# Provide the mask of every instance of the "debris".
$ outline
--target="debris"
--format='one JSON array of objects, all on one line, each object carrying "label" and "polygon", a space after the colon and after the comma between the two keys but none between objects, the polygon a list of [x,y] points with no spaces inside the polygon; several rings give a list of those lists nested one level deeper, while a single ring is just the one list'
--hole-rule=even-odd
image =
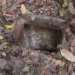
[{"label": "debris", "polygon": [[69,2],[68,8],[71,14],[74,15],[75,14],[75,10],[72,2]]},{"label": "debris", "polygon": [[62,61],[60,60],[52,59],[52,63],[53,61],[57,67],[58,65],[61,66],[62,66]]},{"label": "debris", "polygon": [[3,51],[2,56],[6,57],[6,53],[4,52]]},{"label": "debris", "polygon": [[61,55],[64,57],[66,57],[64,58],[72,62],[75,62],[75,57],[69,50],[65,49],[61,49]]},{"label": "debris", "polygon": [[20,9],[22,14],[25,14],[26,12],[26,8],[24,4],[21,4],[21,8]]},{"label": "debris", "polygon": [[27,50],[24,50],[22,53],[22,57],[25,57],[27,54]]},{"label": "debris", "polygon": [[64,9],[63,8],[59,10],[59,13],[61,17],[64,17],[65,13],[66,13]]}]

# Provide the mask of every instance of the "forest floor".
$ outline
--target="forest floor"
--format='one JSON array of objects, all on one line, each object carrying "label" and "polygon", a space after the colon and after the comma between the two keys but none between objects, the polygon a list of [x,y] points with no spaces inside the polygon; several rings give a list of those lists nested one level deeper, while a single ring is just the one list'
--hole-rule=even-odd
[{"label": "forest floor", "polygon": [[[75,75],[75,0],[0,0],[0,75]],[[39,51],[35,50],[25,49],[19,45],[16,45],[17,41],[17,37],[14,38],[14,33],[16,32],[13,32],[14,28],[14,24],[20,15],[26,15],[24,14],[33,15],[31,18],[33,21],[36,17],[36,15],[39,15],[51,17],[58,17],[64,19],[66,22],[67,23],[65,27],[66,27],[65,32],[65,38],[62,44],[57,46],[60,50],[56,52],[52,52],[37,50]],[[51,24],[51,21],[47,22],[50,24]],[[17,25],[16,26],[17,28]]]}]

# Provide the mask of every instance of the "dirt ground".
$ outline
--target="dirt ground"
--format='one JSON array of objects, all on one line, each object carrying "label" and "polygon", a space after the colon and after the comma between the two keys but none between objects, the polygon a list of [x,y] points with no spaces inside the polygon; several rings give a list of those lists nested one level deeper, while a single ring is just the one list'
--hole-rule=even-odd
[{"label": "dirt ground", "polygon": [[[0,0],[0,75],[75,75],[75,25],[75,0]],[[21,36],[23,28],[22,25],[19,26],[15,24],[19,18],[21,14],[23,16],[28,15],[32,16],[31,17],[31,20],[33,20],[37,17],[35,16],[44,16],[61,18],[61,19],[65,20],[66,23],[65,28],[63,31],[64,33],[63,40],[61,44],[57,45],[57,47],[59,50],[55,52],[56,51],[49,52],[51,51],[43,50],[38,50],[26,49],[24,48],[20,45],[18,45],[18,38]],[[19,34],[18,36],[14,37],[14,35],[16,31],[14,31],[16,27],[19,27],[18,32],[16,35]],[[48,24],[51,25],[52,23],[50,19],[49,18]]]}]

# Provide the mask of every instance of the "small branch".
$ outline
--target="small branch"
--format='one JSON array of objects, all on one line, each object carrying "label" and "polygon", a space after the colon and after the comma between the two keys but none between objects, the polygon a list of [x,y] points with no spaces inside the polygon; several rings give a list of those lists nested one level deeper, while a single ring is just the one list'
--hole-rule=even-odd
[{"label": "small branch", "polygon": [[[52,17],[48,17],[36,16],[37,17],[33,20],[31,20],[31,16],[29,15],[22,15],[21,17],[25,20],[27,20],[29,25],[32,25],[41,27],[53,29],[57,30],[62,29],[65,27],[66,23],[66,21],[60,18],[54,17],[50,18]],[[49,25],[49,21],[51,20],[51,25]]]}]

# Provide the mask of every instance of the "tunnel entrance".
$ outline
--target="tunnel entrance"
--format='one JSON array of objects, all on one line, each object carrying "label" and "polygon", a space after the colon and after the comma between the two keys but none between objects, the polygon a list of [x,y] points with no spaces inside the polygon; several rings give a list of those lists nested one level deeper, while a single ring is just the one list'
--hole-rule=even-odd
[{"label": "tunnel entrance", "polygon": [[52,51],[52,50],[56,51],[57,49],[57,45],[61,43],[62,38],[62,34],[61,30],[55,30],[41,27],[35,26],[25,25],[24,28],[23,33],[21,38],[20,43],[24,48],[29,49],[42,50],[47,50]]}]

